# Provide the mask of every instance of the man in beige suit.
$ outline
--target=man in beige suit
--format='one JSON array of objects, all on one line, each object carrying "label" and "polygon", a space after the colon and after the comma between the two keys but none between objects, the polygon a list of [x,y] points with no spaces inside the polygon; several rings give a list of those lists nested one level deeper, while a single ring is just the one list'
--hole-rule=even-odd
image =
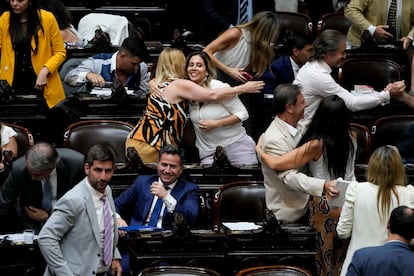
[{"label": "man in beige suit", "polygon": [[[327,181],[307,176],[296,169],[276,172],[262,162],[262,169],[264,177],[265,192],[265,196],[267,208],[271,209],[277,218],[282,221],[293,222],[303,222],[307,221],[306,212],[310,195],[321,196],[326,191],[331,197],[339,194],[335,188],[336,180]],[[296,127],[298,122],[304,115],[304,110],[307,104],[297,85],[289,84],[281,84],[276,89],[274,95],[274,100],[276,116],[262,137],[261,148],[259,152],[259,157],[262,151],[276,156],[284,155],[295,148],[301,137],[301,133]]]},{"label": "man in beige suit", "polygon": [[413,42],[414,30],[414,0],[396,0],[396,37],[394,38],[387,23],[388,14],[390,10],[390,6],[393,0],[350,0],[349,4],[345,7],[344,12],[346,18],[351,21],[352,24],[349,30],[347,37],[353,46],[360,46],[363,32],[367,30],[375,40],[381,43],[389,43],[393,40],[401,42],[404,50],[408,50],[407,54],[411,65],[411,81],[410,94],[413,94],[414,90],[414,64],[412,46],[414,46]]}]

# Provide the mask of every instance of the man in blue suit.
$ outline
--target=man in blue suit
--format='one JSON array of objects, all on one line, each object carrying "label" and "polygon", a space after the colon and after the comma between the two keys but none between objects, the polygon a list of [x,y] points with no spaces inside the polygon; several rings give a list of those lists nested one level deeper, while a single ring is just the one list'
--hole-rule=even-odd
[{"label": "man in blue suit", "polygon": [[384,276],[393,275],[406,276],[413,275],[414,269],[414,251],[410,250],[408,246],[414,237],[414,210],[405,206],[401,206],[394,209],[391,214],[388,224],[388,242],[381,246],[361,248],[355,252],[351,263],[348,268],[346,276],[363,275],[369,275]]},{"label": "man in blue suit", "polygon": [[[121,194],[115,201],[116,211],[119,216],[118,221],[118,226],[128,226],[127,220],[131,226],[140,225],[149,225],[161,228],[172,228],[173,213],[181,213],[190,225],[194,224],[198,215],[200,204],[199,189],[197,185],[180,177],[183,171],[183,151],[171,145],[165,145],[160,151],[157,166],[157,175],[139,175],[132,186]],[[151,217],[158,199],[163,201],[160,214],[156,219],[153,225]],[[122,264],[123,271],[129,271],[127,251],[123,253]],[[121,231],[119,235],[124,236],[125,232]]]}]

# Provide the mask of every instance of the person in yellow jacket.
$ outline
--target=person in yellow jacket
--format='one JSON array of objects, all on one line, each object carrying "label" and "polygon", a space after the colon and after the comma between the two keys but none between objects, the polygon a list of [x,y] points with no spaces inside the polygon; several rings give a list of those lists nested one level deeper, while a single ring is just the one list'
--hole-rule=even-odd
[{"label": "person in yellow jacket", "polygon": [[59,30],[58,24],[53,14],[38,8],[38,0],[9,0],[11,10],[3,13],[0,19],[0,40],[1,56],[0,79],[5,80],[11,85],[17,95],[25,94],[42,93],[48,108],[52,108],[65,99],[65,95],[58,71],[59,66],[65,61],[66,53],[63,40]]}]

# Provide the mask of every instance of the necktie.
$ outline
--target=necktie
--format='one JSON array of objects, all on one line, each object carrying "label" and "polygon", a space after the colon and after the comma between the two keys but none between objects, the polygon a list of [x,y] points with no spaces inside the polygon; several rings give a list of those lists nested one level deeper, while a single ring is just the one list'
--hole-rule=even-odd
[{"label": "necktie", "polygon": [[155,205],[149,221],[148,224],[150,226],[157,227],[157,225],[161,211],[162,205],[163,204],[163,200],[160,198],[158,198]]},{"label": "necktie", "polygon": [[104,262],[106,265],[110,265],[112,260],[113,243],[112,232],[113,232],[111,220],[110,210],[109,203],[106,196],[104,196],[100,199],[102,199],[104,203],[103,209],[104,221]]},{"label": "necktie", "polygon": [[239,20],[238,24],[246,23],[248,20],[248,0],[240,0],[239,3]]},{"label": "necktie", "polygon": [[397,24],[396,20],[397,4],[397,0],[392,0],[389,8],[387,20],[387,24],[389,27],[388,32],[392,34],[393,36],[394,37],[390,40],[395,42],[397,38],[396,34]]},{"label": "necktie", "polygon": [[47,177],[43,180],[43,192],[42,205],[42,209],[48,212],[51,210],[52,204],[52,195],[50,179],[51,178]]}]

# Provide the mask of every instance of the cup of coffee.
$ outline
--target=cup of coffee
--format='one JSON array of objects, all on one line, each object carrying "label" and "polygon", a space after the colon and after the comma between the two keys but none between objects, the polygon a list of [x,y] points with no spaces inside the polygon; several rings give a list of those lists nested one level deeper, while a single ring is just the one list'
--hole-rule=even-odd
[{"label": "cup of coffee", "polygon": [[23,231],[24,243],[27,244],[33,244],[33,243],[35,232],[33,229],[26,229]]}]

